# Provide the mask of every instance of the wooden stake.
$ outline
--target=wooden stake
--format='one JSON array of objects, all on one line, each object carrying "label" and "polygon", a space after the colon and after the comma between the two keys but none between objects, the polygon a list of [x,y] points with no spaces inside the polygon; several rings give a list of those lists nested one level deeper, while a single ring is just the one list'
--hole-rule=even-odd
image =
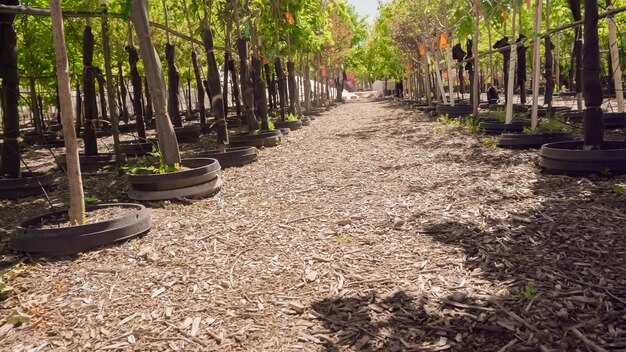
[{"label": "wooden stake", "polygon": [[514,85],[516,68],[517,58],[517,46],[515,42],[516,26],[516,22],[517,6],[514,6],[512,13],[512,29],[511,36],[510,57],[509,65],[508,70],[507,94],[506,115],[506,124],[510,124],[513,119],[513,107]]},{"label": "wooden stake", "polygon": [[[540,57],[540,36],[535,35],[533,39],[533,90],[533,102],[531,118],[531,127],[533,132],[535,131],[538,125],[538,109],[539,87],[541,62]],[[533,29],[533,33],[539,33],[541,29],[542,5],[542,0],[535,0],[535,19]]]}]

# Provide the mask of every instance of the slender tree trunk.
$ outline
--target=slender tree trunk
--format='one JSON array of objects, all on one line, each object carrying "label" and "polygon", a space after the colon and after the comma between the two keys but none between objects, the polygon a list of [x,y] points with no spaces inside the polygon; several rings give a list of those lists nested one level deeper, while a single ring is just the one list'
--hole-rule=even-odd
[{"label": "slender tree trunk", "polygon": [[267,94],[269,98],[269,105],[270,109],[276,109],[276,103],[274,99],[274,83],[271,77],[270,71],[270,67],[269,63],[264,63],[265,78],[267,89]]},{"label": "slender tree trunk", "polygon": [[[608,73],[612,77],[615,91],[618,110],[620,113],[624,112],[624,97],[622,81],[622,74],[617,37],[617,30],[614,18],[614,16],[610,16],[606,18],[608,26],[609,41],[612,72]],[[607,9],[605,10],[609,11],[614,9],[611,0],[606,0]]]},{"label": "slender tree trunk", "polygon": [[169,116],[174,127],[183,127],[179,104],[179,96],[180,76],[178,68],[175,62],[175,47],[170,43],[166,43],[166,49],[165,47],[167,65],[168,67],[168,84],[167,107]]},{"label": "slender tree trunk", "polygon": [[203,85],[202,77],[201,75],[196,51],[193,49],[191,54],[192,58],[192,62],[196,84],[197,93],[198,99],[198,103],[200,118],[200,126],[206,126],[207,124],[206,116],[205,97],[205,93]]},{"label": "slender tree trunk", "polygon": [[165,94],[165,84],[163,80],[163,71],[160,61],[157,56],[150,32],[147,10],[143,5],[148,5],[141,0],[131,0],[131,17],[140,45],[140,52],[147,78],[151,99],[154,106],[154,110],[156,117],[156,124],[159,143],[159,148],[165,164],[170,165],[181,162],[176,135],[167,112],[167,106]]},{"label": "slender tree trunk", "polygon": [[455,107],[454,86],[454,73],[452,61],[452,53],[451,48],[452,38],[450,34],[449,41],[446,46],[445,50],[447,67],[448,71],[448,83],[449,87],[450,105]]},{"label": "slender tree trunk", "polygon": [[146,134],[144,122],[144,114],[142,98],[143,98],[143,93],[142,80],[137,67],[137,64],[139,60],[139,54],[134,46],[129,45],[125,48],[129,56],[129,63],[131,70],[130,74],[131,76],[131,82],[133,89],[133,114],[136,120],[137,132],[139,138],[144,139],[146,138]]},{"label": "slender tree trunk", "polygon": [[105,79],[101,70],[97,66],[94,69],[95,76],[98,83],[98,89],[100,101],[100,118],[103,120],[109,120],[107,112],[106,101],[106,96]]},{"label": "slender tree trunk", "polygon": [[145,102],[145,116],[146,122],[151,122],[154,118],[154,113],[151,94],[149,89],[147,77],[144,78],[145,94],[146,99]]},{"label": "slender tree trunk", "polygon": [[68,215],[71,224],[85,224],[85,207],[76,134],[74,128],[74,121],[70,88],[68,60],[64,36],[63,20],[60,0],[51,0],[50,5],[52,24],[52,33],[54,42],[56,58],[56,68],[61,114],[65,143],[67,166],[67,174],[69,183],[70,203]]},{"label": "slender tree trunk", "polygon": [[515,44],[516,22],[517,7],[515,6],[512,12],[512,23],[511,42],[510,51],[510,57],[508,69],[507,95],[506,110],[506,124],[510,124],[513,119],[513,108],[514,86],[514,76],[516,71],[517,55],[517,49]]},{"label": "slender tree trunk", "polygon": [[[36,89],[35,79],[32,76],[29,80],[29,89],[31,104],[33,115],[33,121],[36,133],[40,135],[43,131],[43,126],[41,110],[39,108]],[[34,72],[30,71],[32,75],[32,73]]]},{"label": "slender tree trunk", "polygon": [[[121,163],[122,157],[119,140],[119,116],[115,108],[115,98],[112,68],[110,51],[109,32],[108,19],[104,16],[101,21],[102,48],[103,48],[104,63],[106,82],[107,99],[110,116],[110,121],[113,133],[114,149],[117,164]],[[105,3],[100,7],[105,14],[108,10]]]},{"label": "slender tree trunk", "polygon": [[120,104],[119,115],[121,120],[125,123],[129,123],[129,113],[127,105],[127,96],[128,92],[126,86],[123,71],[123,66],[121,61],[118,61],[118,77],[119,81],[120,93],[119,100],[120,98]]},{"label": "slender tree trunk", "polygon": [[281,62],[280,57],[277,57],[275,61],[275,68],[277,76],[278,84],[278,90],[280,101],[280,115],[281,121],[285,121],[285,116],[286,98],[286,80],[284,76],[284,73]]},{"label": "slender tree trunk", "polygon": [[[546,83],[545,82],[544,103],[548,108],[548,112],[551,113],[552,109],[552,104],[554,89],[555,84],[553,75],[554,63],[554,57],[552,52],[554,48],[553,44],[550,37],[546,37],[545,42],[545,71],[544,75]],[[552,0],[546,0],[546,30],[550,30],[550,8],[551,10],[550,1]]]},{"label": "slender tree trunk", "polygon": [[269,119],[268,112],[268,105],[265,85],[261,77],[262,69],[261,62],[260,58],[256,57],[252,57],[252,67],[254,88],[254,96],[256,111],[256,116],[261,118],[261,130],[269,130],[268,119]]},{"label": "slender tree trunk", "polygon": [[[0,155],[0,177],[6,176],[13,178],[17,178],[21,176],[20,165],[20,159],[18,139],[20,133],[19,128],[19,113],[18,108],[19,92],[17,36],[13,24],[16,15],[0,14],[0,77],[2,85],[0,92],[1,94],[2,109],[3,145]],[[19,5],[19,0],[0,0],[0,4],[5,5]]]},{"label": "slender tree trunk", "polygon": [[83,138],[85,146],[85,154],[88,156],[93,156],[98,154],[96,132],[98,121],[98,116],[96,95],[95,86],[95,77],[93,65],[94,37],[92,33],[91,27],[87,26],[84,31],[83,54],[83,64],[84,68],[83,75],[84,107],[84,115],[85,121]]},{"label": "slender tree trunk", "polygon": [[311,111],[311,92],[310,75],[310,71],[308,53],[307,55],[303,70],[304,88],[305,111],[307,112]]},{"label": "slender tree trunk", "polygon": [[[229,69],[231,76],[232,92],[231,96],[235,104],[236,113],[239,117],[242,113],[242,110],[240,96],[239,82],[238,81],[235,63],[233,59],[231,58],[228,63]],[[243,82],[241,82],[243,90],[243,86]]]},{"label": "slender tree trunk", "polygon": [[212,31],[208,28],[203,28],[203,41],[206,52],[208,64],[208,82],[213,102],[213,111],[215,115],[215,122],[217,133],[217,142],[218,148],[221,152],[225,151],[229,144],[229,139],[227,125],[225,119],[226,115],[224,110],[225,106],[222,95],[222,90],[220,86],[220,79],[217,64],[215,58]]},{"label": "slender tree trunk", "polygon": [[289,98],[289,105],[288,110],[289,114],[294,114],[295,116],[295,112],[296,96],[295,98],[296,90],[295,69],[294,61],[289,60],[287,63],[288,78],[287,78]]},{"label": "slender tree trunk", "polygon": [[[540,36],[534,36],[533,41],[533,69],[532,86],[533,102],[531,116],[531,127],[534,132],[538,125],[538,104],[541,66],[540,41]],[[533,33],[539,33],[541,30],[542,6],[542,1],[535,1],[535,16],[533,29]]]},{"label": "slender tree trunk", "polygon": [[583,85],[585,102],[584,121],[584,144],[586,149],[600,149],[603,142],[604,129],[603,112],[601,107],[603,96],[601,89],[600,74],[600,56],[598,34],[598,7],[597,0],[584,0],[584,7],[585,14],[584,21],[583,73]]},{"label": "slender tree trunk", "polygon": [[224,106],[225,116],[226,118],[228,115],[228,106],[229,106],[228,102],[229,92],[228,93],[229,80],[228,76],[229,74],[229,70],[228,63],[230,59],[230,56],[228,52],[225,52],[224,57],[224,65],[223,70],[224,68],[223,85],[222,87],[223,91],[222,95],[223,97],[223,102]]},{"label": "slender tree trunk", "polygon": [[74,128],[77,135],[80,135],[83,125],[83,107],[82,96],[80,88],[80,83],[78,83],[75,91],[76,97],[76,101],[75,110],[76,120]]},{"label": "slender tree trunk", "polygon": [[249,133],[260,129],[255,113],[255,91],[254,86],[248,75],[248,65],[247,67],[248,52],[247,41],[241,38],[237,40],[237,45],[240,62],[240,79],[243,92],[243,99],[246,118]]},{"label": "slender tree trunk", "polygon": [[480,36],[480,15],[479,4],[478,0],[474,0],[474,6],[476,14],[475,19],[474,37],[472,41],[472,52],[476,53],[473,60],[472,67],[470,70],[470,74],[472,86],[472,98],[473,112],[474,120],[477,121],[479,115],[479,111],[480,95],[478,83],[478,68],[479,64],[478,51],[478,43]]}]

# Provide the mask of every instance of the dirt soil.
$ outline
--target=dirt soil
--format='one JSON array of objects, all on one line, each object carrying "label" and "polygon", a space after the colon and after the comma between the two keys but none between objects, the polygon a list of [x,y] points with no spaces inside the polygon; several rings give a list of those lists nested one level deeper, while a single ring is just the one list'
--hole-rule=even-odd
[{"label": "dirt soil", "polygon": [[[18,202],[0,201],[1,265],[8,270],[3,280],[13,288],[0,303],[0,351],[94,351],[98,350],[149,351],[613,351],[626,350],[626,200],[625,177],[573,178],[543,174],[537,166],[538,152],[494,149],[492,139],[472,134],[462,127],[441,124],[395,103],[363,101],[344,104],[313,121],[312,126],[291,133],[283,145],[261,151],[257,163],[222,171],[224,190],[209,200],[148,203],[154,225],[148,234],[128,242],[109,246],[70,258],[46,259],[26,257],[8,250],[8,235],[20,220],[48,209],[46,199],[32,198]],[[124,179],[108,173],[85,177],[86,192],[102,201],[126,200]],[[60,178],[61,185],[49,195],[57,206],[67,198],[66,180]]]}]

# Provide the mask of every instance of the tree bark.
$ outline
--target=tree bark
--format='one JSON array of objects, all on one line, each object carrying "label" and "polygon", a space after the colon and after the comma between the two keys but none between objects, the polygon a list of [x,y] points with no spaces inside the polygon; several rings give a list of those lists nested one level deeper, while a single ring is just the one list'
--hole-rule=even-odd
[{"label": "tree bark", "polygon": [[237,40],[237,45],[240,62],[240,80],[243,93],[242,97],[243,97],[244,108],[248,126],[248,131],[252,132],[260,129],[255,112],[255,91],[253,81],[249,78],[247,65],[248,51],[246,39],[241,38]]},{"label": "tree bark", "polygon": [[583,70],[583,84],[585,104],[584,119],[584,144],[586,149],[599,149],[603,141],[604,130],[603,113],[601,106],[603,97],[601,88],[600,75],[600,58],[598,34],[598,9],[597,0],[584,0],[584,7],[585,12],[584,25]]},{"label": "tree bark", "polygon": [[102,71],[98,67],[94,67],[94,71],[95,77],[98,83],[98,90],[100,101],[100,112],[101,110],[100,116],[101,120],[109,120],[107,112],[106,102],[106,98],[105,79]]},{"label": "tree bark", "polygon": [[[240,116],[242,113],[240,95],[240,91],[239,87],[240,87],[237,76],[236,68],[234,60],[231,57],[228,62],[229,70],[231,77],[231,82],[232,92],[231,97],[235,104],[235,109],[237,116]],[[243,86],[243,82],[241,82],[242,89],[246,89]]]},{"label": "tree bark", "polygon": [[205,96],[205,92],[203,86],[202,75],[201,77],[200,69],[198,63],[197,54],[195,50],[192,50],[192,63],[195,77],[196,81],[196,86],[198,98],[198,103],[200,118],[200,122],[201,126],[205,126],[207,124],[206,117]]},{"label": "tree bark", "polygon": [[229,74],[229,68],[228,63],[230,59],[230,56],[228,52],[224,52],[224,70],[223,83],[222,87],[223,91],[222,95],[224,108],[225,118],[228,116],[228,106],[229,108],[228,100],[229,94],[228,90],[229,80],[228,76]]},{"label": "tree bark", "polygon": [[165,84],[163,80],[163,72],[160,61],[155,50],[150,31],[147,11],[142,0],[131,0],[131,18],[136,32],[139,39],[140,51],[150,91],[151,100],[154,105],[154,110],[156,117],[157,134],[159,142],[159,149],[165,164],[170,165],[181,162],[176,135],[167,112],[167,106],[165,94]]},{"label": "tree bark", "polygon": [[74,121],[70,88],[68,60],[64,34],[63,20],[60,0],[51,0],[50,3],[52,23],[52,33],[54,42],[56,58],[56,68],[61,117],[63,121],[63,131],[65,143],[67,166],[67,174],[69,183],[70,203],[68,215],[70,222],[77,225],[85,223],[85,206],[80,167],[77,140],[76,134],[74,128]]},{"label": "tree bark", "polygon": [[122,62],[118,60],[118,75],[120,91],[120,97],[119,95],[120,103],[119,114],[120,118],[124,123],[128,123],[129,119],[129,114],[127,106],[127,94],[128,94],[124,78]]},{"label": "tree bark", "polygon": [[254,96],[256,112],[256,116],[260,117],[261,121],[261,130],[269,130],[268,118],[269,120],[268,111],[268,105],[266,92],[265,85],[261,77],[261,60],[257,57],[253,57],[252,60],[253,84],[254,84]]},{"label": "tree bark", "polygon": [[129,56],[129,63],[131,70],[130,74],[131,76],[131,84],[133,88],[133,112],[136,122],[138,137],[145,140],[146,136],[146,132],[144,123],[143,96],[142,78],[139,73],[137,66],[139,59],[139,54],[137,50],[134,46],[130,45],[125,47],[125,49]]},{"label": "tree bark", "polygon": [[220,151],[224,152],[229,144],[229,139],[227,126],[225,118],[226,117],[224,107],[222,92],[220,85],[220,80],[219,73],[214,53],[213,36],[210,28],[203,28],[203,40],[208,62],[208,79],[209,89],[212,95],[213,107],[213,111],[215,115],[215,122],[217,133],[217,144]]},{"label": "tree bark", "polygon": [[[534,36],[533,41],[533,47],[532,86],[533,102],[531,116],[531,127],[534,133],[538,125],[538,103],[541,65],[540,42],[540,36]],[[542,1],[535,1],[535,16],[533,28],[533,33],[539,33],[541,29],[542,7]]]},{"label": "tree bark", "polygon": [[278,90],[280,102],[280,115],[281,121],[285,121],[285,117],[286,95],[286,84],[283,70],[281,61],[278,56],[275,60],[275,68],[277,76],[278,84]]},{"label": "tree bark", "polygon": [[295,98],[296,91],[295,68],[294,61],[287,61],[288,79],[289,104],[288,112],[295,115],[295,111],[296,97]]},{"label": "tree bark", "polygon": [[175,48],[171,43],[166,43],[166,59],[168,67],[168,103],[167,105],[168,113],[174,127],[183,127],[182,122],[179,105],[179,92],[180,76],[178,68],[175,62]]},{"label": "tree bark", "polygon": [[98,115],[95,85],[95,75],[93,66],[94,37],[90,26],[86,26],[84,31],[83,42],[83,64],[84,68],[83,75],[83,100],[84,122],[85,120],[83,137],[85,148],[85,154],[88,156],[93,156],[98,154],[96,131],[98,123]]},{"label": "tree bark", "polygon": [[[550,114],[552,110],[552,102],[554,91],[555,84],[554,79],[553,73],[554,65],[554,56],[552,52],[554,48],[553,44],[550,37],[545,37],[545,71],[544,76],[546,83],[545,82],[544,102],[547,106]],[[546,0],[546,30],[550,30],[550,0]]]},{"label": "tree bark", "polygon": [[[19,133],[19,115],[18,108],[19,92],[17,36],[13,24],[16,15],[0,14],[0,71],[2,102],[3,145],[0,155],[0,177],[7,176],[5,177],[17,178],[21,176],[20,165],[20,158],[18,141]],[[0,0],[0,4],[5,5],[19,5],[19,0]]]},{"label": "tree bark", "polygon": [[[614,16],[608,16],[606,19],[608,25],[611,66],[611,72],[608,73],[612,77],[613,85],[616,95],[617,106],[620,113],[624,112],[624,97],[622,81],[622,71],[620,63],[620,57],[617,36],[617,30],[614,18]],[[607,7],[607,11],[614,10],[611,0],[606,0]]]}]

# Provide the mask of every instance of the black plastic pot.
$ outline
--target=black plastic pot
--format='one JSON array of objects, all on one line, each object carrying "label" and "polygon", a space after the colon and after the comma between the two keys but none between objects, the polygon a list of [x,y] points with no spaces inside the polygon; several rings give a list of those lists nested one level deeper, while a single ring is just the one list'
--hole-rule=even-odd
[{"label": "black plastic pot", "polygon": [[516,122],[514,121],[508,124],[502,122],[488,121],[484,121],[478,124],[479,131],[490,134],[515,133],[520,133],[524,130],[525,124],[521,122]]},{"label": "black plastic pot", "polygon": [[470,105],[457,105],[453,106],[447,105],[442,104],[437,106],[436,110],[438,115],[446,115],[450,118],[456,118],[473,114],[473,107]]},{"label": "black plastic pot", "polygon": [[530,134],[510,133],[506,133],[501,135],[498,141],[498,147],[512,149],[538,149],[544,144],[557,142],[570,141],[574,138],[570,133],[552,133]]},{"label": "black plastic pot", "polygon": [[195,157],[202,158],[212,158],[218,160],[222,168],[225,168],[241,166],[248,164],[256,160],[258,156],[258,151],[256,147],[249,146],[251,147],[239,147],[229,148],[223,153],[218,150],[211,150],[197,154]]},{"label": "black plastic pot", "polygon": [[626,173],[626,143],[621,141],[607,141],[603,143],[600,150],[583,150],[584,141],[572,141],[570,142],[564,142],[552,143],[542,146],[540,154],[540,166],[545,170],[551,173],[577,175],[600,173],[621,174]]},{"label": "black plastic pot", "polygon": [[47,190],[54,186],[54,176],[50,174],[36,173],[23,172],[21,178],[0,178],[0,199],[18,199],[33,196],[44,195],[44,189]]},{"label": "black plastic pot", "polygon": [[288,128],[292,131],[301,129],[303,125],[302,121],[300,120],[296,120],[294,121],[278,121],[274,123],[275,127],[278,128]]},{"label": "black plastic pot", "polygon": [[122,153],[128,156],[142,156],[152,151],[154,144],[150,142],[132,141],[126,141],[120,143],[121,154]]},{"label": "black plastic pot", "polygon": [[67,210],[58,211],[32,218],[23,222],[17,227],[16,232],[11,238],[9,245],[13,250],[45,256],[67,256],[86,251],[95,247],[127,239],[141,234],[149,230],[152,225],[148,211],[143,205],[126,203],[96,205],[88,207],[88,210],[116,207],[130,208],[129,214],[119,218],[96,223],[77,226],[41,229],[36,228],[36,226],[47,221],[52,218],[57,218],[67,214]]},{"label": "black plastic pot", "polygon": [[190,125],[182,127],[176,127],[174,128],[178,143],[194,143],[198,142],[202,134],[202,130],[200,125],[194,125]]},{"label": "black plastic pot", "polygon": [[302,126],[310,126],[311,124],[311,119],[309,117],[305,116],[304,115],[301,119]]},{"label": "black plastic pot", "polygon": [[282,140],[282,132],[278,128],[271,131],[262,131],[258,134],[253,134],[251,135],[246,133],[238,134],[230,136],[230,143],[233,147],[242,146],[254,146],[258,148],[267,147],[273,147],[279,144]]},{"label": "black plastic pot", "polygon": [[203,197],[217,192],[221,186],[221,181],[217,175],[221,168],[220,164],[216,159],[206,158],[183,159],[182,164],[187,170],[177,172],[162,174],[147,174],[127,175],[127,180],[130,184],[129,195],[130,199],[147,201],[173,199],[179,197]]},{"label": "black plastic pot", "polygon": [[[92,156],[87,156],[82,153],[79,156],[79,161],[82,172],[89,173],[97,172],[101,168],[107,166],[116,164],[116,158],[114,154],[99,154]],[[60,167],[65,170],[67,169],[66,154],[62,154],[57,157],[57,162]]]}]

